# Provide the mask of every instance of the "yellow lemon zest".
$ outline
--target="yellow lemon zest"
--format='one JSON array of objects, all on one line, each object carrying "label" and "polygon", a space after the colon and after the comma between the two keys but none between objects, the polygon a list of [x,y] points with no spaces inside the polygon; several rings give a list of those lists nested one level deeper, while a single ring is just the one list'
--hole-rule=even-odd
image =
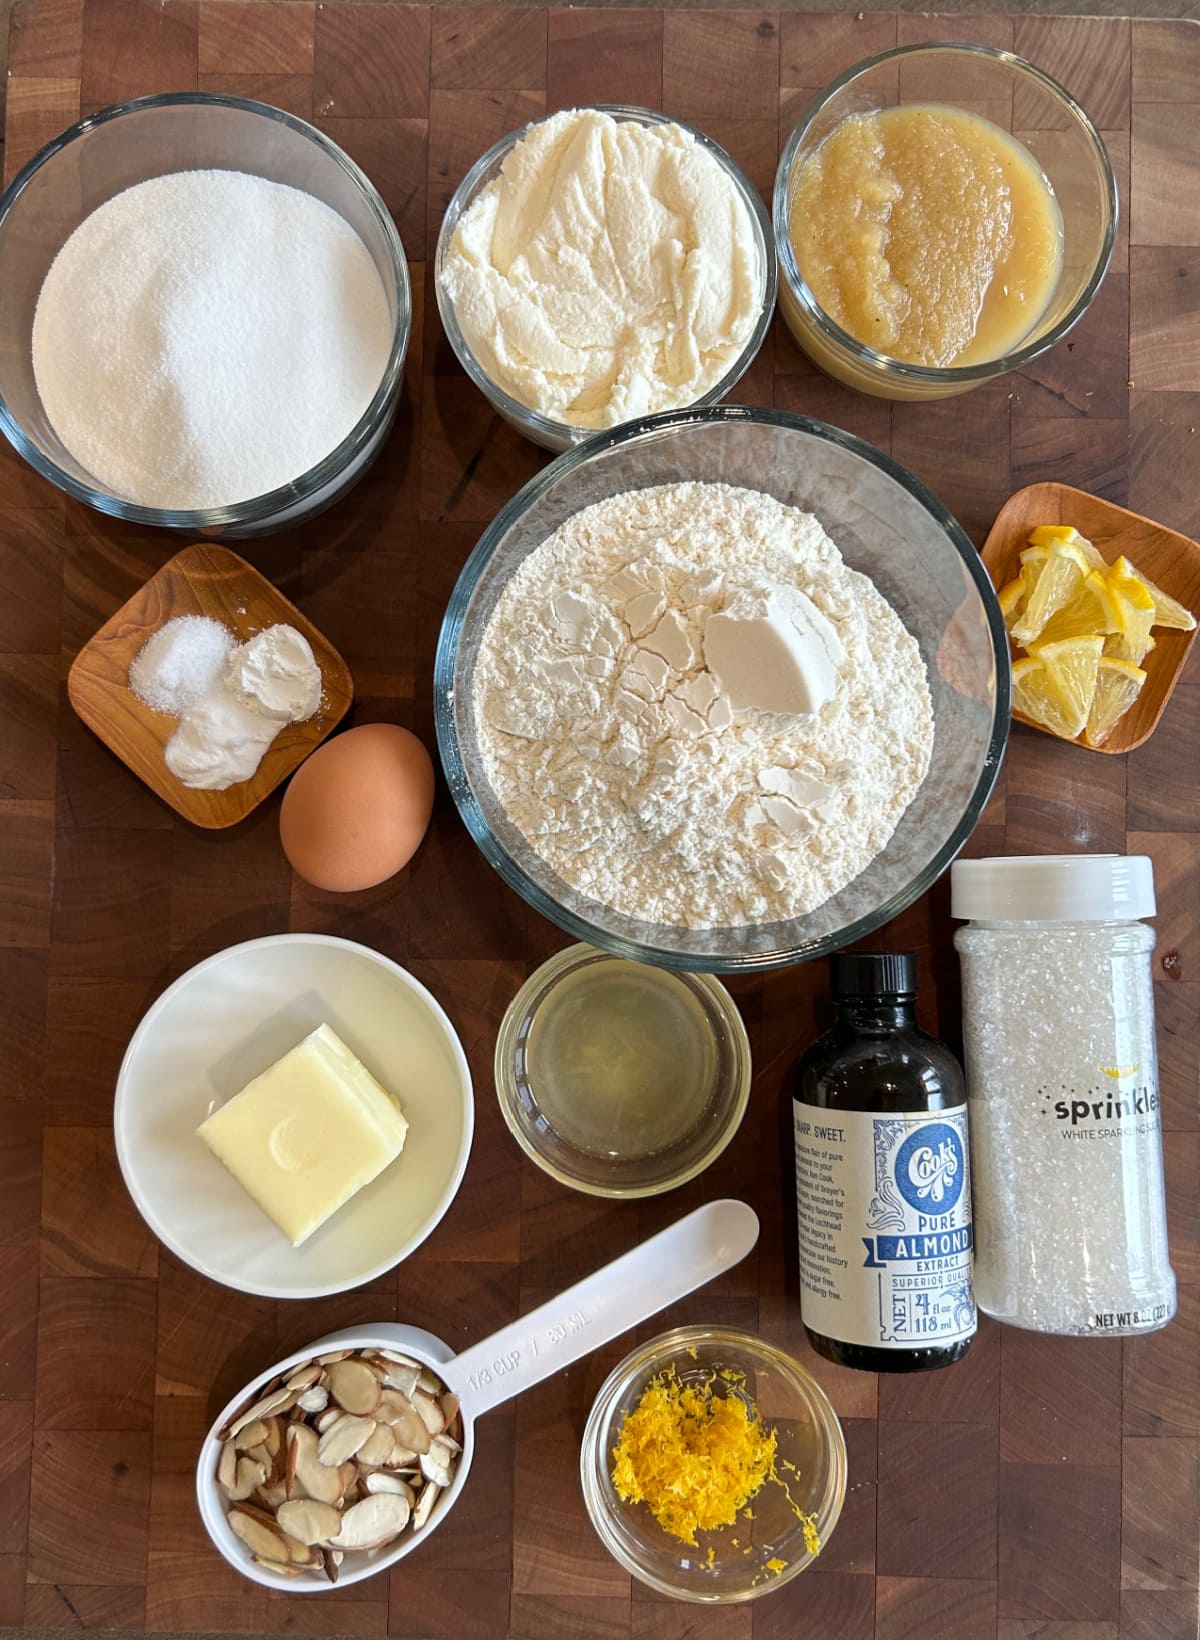
[{"label": "yellow lemon zest", "polygon": [[[700,1382],[682,1382],[671,1368],[648,1380],[634,1409],[626,1415],[613,1453],[612,1480],[619,1497],[626,1503],[645,1503],[662,1529],[694,1547],[697,1532],[731,1525],[768,1480],[782,1486],[803,1528],[811,1553],[818,1537],[812,1520],[799,1509],[776,1469],[777,1431],[765,1428],[756,1409],[737,1393],[713,1393],[718,1380],[735,1390],[745,1383],[744,1375],[726,1368]],[[782,1460],[794,1474],[796,1467]]]}]

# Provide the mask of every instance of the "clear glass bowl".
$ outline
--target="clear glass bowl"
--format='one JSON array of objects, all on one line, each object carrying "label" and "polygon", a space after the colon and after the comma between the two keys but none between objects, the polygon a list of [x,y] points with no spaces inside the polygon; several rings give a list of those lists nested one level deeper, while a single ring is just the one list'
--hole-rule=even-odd
[{"label": "clear glass bowl", "polygon": [[702,1012],[711,1045],[712,1076],[706,1103],[693,1125],[674,1142],[656,1151],[631,1155],[601,1154],[583,1148],[558,1132],[539,1104],[536,1077],[530,1077],[527,1048],[534,1022],[555,987],[590,966],[621,961],[584,943],[567,947],[541,966],[518,991],[502,1021],[495,1049],[495,1083],[501,1111],[512,1134],[530,1159],[561,1183],[585,1193],[615,1199],[634,1199],[672,1190],[699,1174],[721,1154],[738,1130],[747,1106],[752,1075],[750,1046],[742,1019],[729,993],[715,978],[702,974],[673,975],[674,983],[686,987]]},{"label": "clear glass bowl", "polygon": [[[553,115],[542,117],[503,137],[484,153],[459,184],[444,215],[436,248],[434,284],[441,321],[452,349],[466,373],[502,417],[533,442],[555,452],[566,451],[595,435],[595,430],[571,425],[543,415],[512,397],[488,375],[473,354],[459,326],[441,277],[456,225],[480,192],[498,175],[508,154],[534,127]],[[632,121],[646,126],[675,125],[690,133],[723,167],[744,201],[753,226],[761,276],[761,304],[759,316],[744,350],[720,380],[693,404],[710,406],[724,398],[747,370],[760,349],[774,313],[777,283],[777,262],[770,220],[756,189],[730,155],[704,132],[660,112],[624,104],[598,104],[590,106],[618,121]]]},{"label": "clear glass bowl", "polygon": [[[1087,311],[1107,271],[1116,237],[1118,209],[1115,179],[1104,143],[1086,113],[1053,78],[1010,52],[970,43],[940,42],[902,47],[879,54],[846,71],[814,100],[790,135],[780,158],[773,198],[773,219],[780,270],[779,306],[790,329],[804,351],[829,374],[863,392],[898,400],[923,400],[955,395],[1031,362],[1058,342]],[[925,367],[893,360],[858,341],[822,311],[799,272],[789,230],[794,196],[803,165],[833,128],[849,115],[875,112],[885,106],[942,103],[982,115],[1015,134],[1036,159],[1054,189],[1064,225],[1063,264],[1056,289],[1044,313],[1020,347],[1001,358],[960,367]]]},{"label": "clear glass bowl", "polygon": [[[957,855],[979,818],[1000,767],[1009,727],[1010,651],[994,590],[977,551],[950,513],[906,470],[861,440],[825,424],[779,411],[726,406],[665,414],[601,434],[550,464],[517,494],[487,527],[462,572],[446,610],[435,660],[435,717],[441,758],[453,796],[470,834],[505,881],[539,911],[574,936],[618,955],[693,971],[723,973],[771,968],[828,954],[873,932],[927,890]],[[859,877],[808,916],[774,922],[692,930],[629,918],[567,886],[509,821],[486,778],[479,748],[472,685],[479,647],[493,610],[513,572],[567,517],[594,502],[629,490],[693,478],[753,488],[817,515],[850,566],[870,576],[918,642],[927,669],[936,722],[930,772],[886,847]]]},{"label": "clear glass bowl", "polygon": [[[814,1518],[820,1544],[827,1547],[843,1506],[847,1481],[846,1451],[841,1426],[824,1392],[801,1366],[763,1339],[744,1333],[694,1326],[668,1331],[632,1352],[613,1370],[596,1397],[583,1436],[580,1464],[584,1500],[593,1525],[606,1548],[627,1571],[662,1594],[699,1603],[733,1603],[754,1599],[782,1586],[813,1563],[795,1508]],[[645,1504],[627,1504],[618,1496],[611,1478],[612,1455],[626,1415],[634,1409],[649,1379],[671,1369],[682,1383],[702,1385],[725,1369],[744,1375],[743,1395],[756,1407],[766,1428],[778,1431],[776,1466],[788,1489],[768,1481],[750,1503],[754,1519],[699,1534],[695,1549],[662,1530]],[[768,1560],[787,1562],[781,1571],[768,1570]],[[718,1378],[717,1391],[739,1392]]]},{"label": "clear glass bowl", "polygon": [[[114,105],[77,123],[52,141],[21,170],[0,199],[0,429],[35,470],[77,500],[119,519],[210,537],[241,538],[271,532],[304,520],[332,505],[366,471],[394,422],[412,319],[410,287],[403,246],[385,204],[363,171],[334,143],[314,127],[278,109],[233,96],[175,92]],[[44,412],[33,372],[31,342],[33,316],[45,274],[61,246],[83,219],[118,192],[150,178],[183,169],[237,169],[306,191],[337,211],[362,239],[380,274],[394,328],[390,354],[379,387],[356,427],[321,462],[285,486],[227,507],[160,511],[106,492],[61,443]]]}]

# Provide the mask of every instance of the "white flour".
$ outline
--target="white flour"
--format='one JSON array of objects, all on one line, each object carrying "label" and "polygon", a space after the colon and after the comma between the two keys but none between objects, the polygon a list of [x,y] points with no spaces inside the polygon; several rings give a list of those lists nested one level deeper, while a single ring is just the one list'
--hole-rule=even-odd
[{"label": "white flour", "polygon": [[237,504],[292,482],[332,452],[357,424],[383,378],[393,333],[383,285],[363,241],[336,211],[300,190],[233,171],[191,171],[158,176],[115,195],[85,218],[60,249],[43,283],[34,318],[31,352],[38,391],[52,427],[77,461],[113,494],[156,509],[194,509]]},{"label": "white flour", "polygon": [[[917,644],[869,578],[849,569],[816,519],[757,491],[690,481],[617,495],[573,515],[520,566],[497,603],[480,647],[474,695],[484,767],[502,808],[540,856],[574,888],[632,917],[688,928],[785,919],[810,912],[856,877],[885,846],[927,772],[933,743],[933,715],[925,670]],[[704,630],[712,614],[793,603],[798,588],[832,626],[837,692],[808,715],[733,708],[704,661]]]}]

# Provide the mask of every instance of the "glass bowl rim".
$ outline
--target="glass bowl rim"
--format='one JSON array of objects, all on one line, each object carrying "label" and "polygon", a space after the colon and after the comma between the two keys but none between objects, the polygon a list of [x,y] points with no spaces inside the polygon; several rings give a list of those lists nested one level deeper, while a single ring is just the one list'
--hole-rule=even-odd
[{"label": "glass bowl rim", "polygon": [[0,227],[32,178],[61,152],[94,129],[128,115],[161,108],[196,107],[227,108],[273,120],[312,143],[354,182],[381,230],[395,280],[397,312],[388,360],[381,380],[365,411],[350,432],[320,461],[283,486],[232,505],[199,509],[159,509],[128,501],[80,482],[51,459],[29,438],[0,393],[0,428],[16,451],[42,476],[74,499],[112,517],[154,527],[211,531],[269,522],[278,513],[305,500],[339,475],[349,461],[368,444],[380,415],[400,384],[412,328],[411,287],[403,244],[391,215],[368,175],[335,142],[313,124],[272,105],[231,94],[199,91],[154,94],[111,104],[75,122],[50,140],[22,167],[0,196]]},{"label": "glass bowl rim", "polygon": [[[1088,311],[1109,269],[1119,225],[1119,199],[1111,159],[1097,127],[1082,107],[1053,76],[1012,51],[968,41],[940,39],[897,46],[865,58],[838,75],[807,105],[785,142],[777,168],[772,197],[772,219],[781,281],[825,339],[863,365],[914,385],[966,388],[1017,369],[1037,358],[1059,342]],[[789,186],[796,153],[810,125],[832,97],[856,79],[890,60],[939,51],[962,52],[1003,64],[1032,78],[1062,104],[1081,131],[1096,161],[1107,208],[1106,230],[1100,251],[1087,283],[1067,313],[1040,338],[996,359],[963,366],[923,366],[898,360],[859,341],[830,318],[815,300],[798,268],[788,229],[790,212]]]},{"label": "glass bowl rim", "polygon": [[[548,416],[512,397],[483,368],[466,341],[440,277],[453,234],[490,167],[510,151],[536,127],[568,110],[556,110],[537,116],[497,140],[472,165],[454,191],[442,217],[433,262],[433,285],[443,330],[458,361],[478,390],[509,420],[558,446],[573,447],[608,429],[589,429]],[[753,329],[743,349],[718,381],[685,409],[714,405],[738,383],[760,350],[774,314],[778,284],[778,260],[776,238],[770,216],[757,189],[731,154],[699,127],[658,110],[632,104],[609,102],[579,104],[576,111],[598,112],[618,119],[651,126],[674,125],[689,133],[720,164],[732,180],[750,214],[763,267],[761,307]]]},{"label": "glass bowl rim", "polygon": [[554,953],[526,978],[507,1007],[498,1030],[493,1058],[495,1093],[506,1126],[525,1154],[546,1174],[567,1187],[587,1195],[610,1200],[635,1200],[666,1194],[700,1175],[724,1152],[739,1130],[748,1105],[753,1075],[752,1051],[744,1021],[732,995],[714,974],[694,971],[687,975],[705,993],[730,1035],[733,1061],[728,1082],[731,1091],[728,1107],[702,1153],[686,1168],[661,1181],[635,1186],[607,1185],[583,1180],[561,1167],[537,1147],[515,1118],[517,1099],[512,1063],[516,1036],[532,1005],[568,974],[588,960],[629,960],[586,942],[577,942]]},{"label": "glass bowl rim", "polygon": [[[1007,635],[990,576],[977,549],[948,509],[912,474],[892,458],[851,433],[797,413],[762,407],[718,405],[662,413],[612,428],[560,454],[530,479],[496,514],[483,531],[459,575],[444,614],[436,649],[433,682],[435,727],[442,766],[459,815],[480,850],[505,883],[541,914],[580,941],[620,956],[682,970],[720,974],[762,972],[830,954],[870,934],[901,913],[938,880],[961,849],[981,817],[999,772],[1010,726],[1011,662]],[[955,551],[984,611],[995,667],[995,704],[982,763],[973,791],[956,825],[921,871],[880,906],[811,946],[794,943],[765,952],[724,956],[673,949],[624,937],[560,904],[522,869],[495,836],[467,779],[455,723],[455,669],[464,618],[482,574],[508,530],[554,484],[580,466],[620,444],[725,422],[783,427],[844,448],[890,477],[929,513]]]},{"label": "glass bowl rim", "polygon": [[601,1449],[602,1429],[609,1423],[617,1400],[642,1372],[652,1373],[689,1346],[723,1343],[739,1347],[781,1371],[807,1400],[826,1437],[831,1471],[822,1499],[814,1513],[823,1548],[835,1529],[845,1502],[848,1474],[847,1452],[842,1424],[824,1388],[798,1360],[760,1335],[733,1327],[693,1324],[673,1328],[632,1349],[610,1372],[596,1394],[586,1422],[580,1449],[580,1478],[586,1510],[599,1539],[623,1568],[660,1593],[694,1603],[711,1605],[743,1603],[776,1590],[820,1558],[807,1552],[790,1562],[778,1576],[742,1590],[710,1593],[685,1588],[657,1576],[627,1553],[600,1501],[596,1474],[606,1456]]}]

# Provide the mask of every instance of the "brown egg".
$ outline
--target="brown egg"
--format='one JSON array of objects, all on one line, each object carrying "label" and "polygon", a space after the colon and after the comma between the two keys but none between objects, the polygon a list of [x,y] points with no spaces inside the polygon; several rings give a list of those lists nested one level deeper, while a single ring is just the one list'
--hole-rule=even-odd
[{"label": "brown egg", "polygon": [[295,872],[310,884],[330,891],[349,892],[380,884],[404,867],[420,845],[431,818],[434,792],[434,771],[428,751],[418,738],[400,726],[376,723],[359,726],[322,744],[300,767],[286,790],[280,813],[280,836],[284,851]]}]

